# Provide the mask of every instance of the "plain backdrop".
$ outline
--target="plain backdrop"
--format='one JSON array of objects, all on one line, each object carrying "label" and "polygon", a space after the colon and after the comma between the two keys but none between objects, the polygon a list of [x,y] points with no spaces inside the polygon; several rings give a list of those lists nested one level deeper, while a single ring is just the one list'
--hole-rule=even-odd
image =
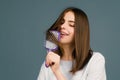
[{"label": "plain backdrop", "polygon": [[46,29],[48,29],[55,21],[61,12],[66,8],[71,6],[79,8],[86,12],[88,16],[90,25],[91,39],[91,47],[94,51],[101,52],[104,56],[106,61],[106,65],[107,79],[110,80],[119,80],[120,78],[120,70],[119,72],[120,64],[119,60],[120,54],[120,35],[119,37],[120,31],[120,4],[120,0],[0,0],[0,80],[36,80],[39,73],[40,67],[44,60],[46,55],[46,51],[44,47],[45,33]]}]

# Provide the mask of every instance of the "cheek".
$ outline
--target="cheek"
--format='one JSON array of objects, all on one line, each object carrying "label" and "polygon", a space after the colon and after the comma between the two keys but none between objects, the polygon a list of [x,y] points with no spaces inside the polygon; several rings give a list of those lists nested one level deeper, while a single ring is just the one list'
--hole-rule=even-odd
[{"label": "cheek", "polygon": [[71,34],[74,35],[75,33],[74,29],[71,29]]},{"label": "cheek", "polygon": [[72,27],[70,27],[68,28],[69,32],[74,33],[74,28]]},{"label": "cheek", "polygon": [[71,31],[71,37],[73,40],[75,36],[75,32],[73,28]]}]

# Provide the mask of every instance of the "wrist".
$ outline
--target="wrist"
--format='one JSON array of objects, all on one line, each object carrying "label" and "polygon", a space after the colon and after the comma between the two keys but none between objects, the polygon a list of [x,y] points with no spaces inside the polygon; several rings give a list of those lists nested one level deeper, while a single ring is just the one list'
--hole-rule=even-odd
[{"label": "wrist", "polygon": [[57,70],[54,72],[54,73],[57,79],[58,80],[66,80],[65,76],[64,76],[60,70],[61,69]]},{"label": "wrist", "polygon": [[55,70],[53,71],[55,75],[57,75],[61,74],[61,70],[59,69],[57,70]]}]

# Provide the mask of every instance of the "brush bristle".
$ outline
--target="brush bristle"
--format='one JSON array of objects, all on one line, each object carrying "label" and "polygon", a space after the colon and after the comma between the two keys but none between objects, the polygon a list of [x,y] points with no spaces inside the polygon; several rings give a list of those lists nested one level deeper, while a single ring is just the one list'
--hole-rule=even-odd
[{"label": "brush bristle", "polygon": [[[52,35],[48,36],[48,40],[47,38],[46,43],[45,45],[46,49],[50,51],[57,50],[58,46],[56,43],[58,42],[60,37],[60,33],[57,31],[52,30],[51,32],[50,30],[50,34]],[[54,38],[53,39],[53,37],[54,37]]]}]

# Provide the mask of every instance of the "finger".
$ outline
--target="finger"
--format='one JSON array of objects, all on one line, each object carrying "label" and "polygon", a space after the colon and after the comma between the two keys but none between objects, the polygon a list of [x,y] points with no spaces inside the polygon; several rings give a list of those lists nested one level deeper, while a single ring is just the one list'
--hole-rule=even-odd
[{"label": "finger", "polygon": [[48,52],[48,53],[46,57],[45,66],[48,67],[54,64],[54,62],[52,60],[54,59],[51,57],[55,56],[53,54],[53,52]]},{"label": "finger", "polygon": [[47,60],[45,61],[45,65],[48,69],[49,65],[49,64]]},{"label": "finger", "polygon": [[45,66],[48,67],[49,67],[50,61],[49,59],[49,55],[47,54],[45,62]]},{"label": "finger", "polygon": [[55,63],[56,62],[50,62],[52,63],[48,65],[50,66],[53,66]]},{"label": "finger", "polygon": [[[59,56],[53,52],[48,52],[48,53],[46,57],[46,67],[52,66],[56,63]],[[56,58],[57,58],[57,59],[56,60]]]}]

